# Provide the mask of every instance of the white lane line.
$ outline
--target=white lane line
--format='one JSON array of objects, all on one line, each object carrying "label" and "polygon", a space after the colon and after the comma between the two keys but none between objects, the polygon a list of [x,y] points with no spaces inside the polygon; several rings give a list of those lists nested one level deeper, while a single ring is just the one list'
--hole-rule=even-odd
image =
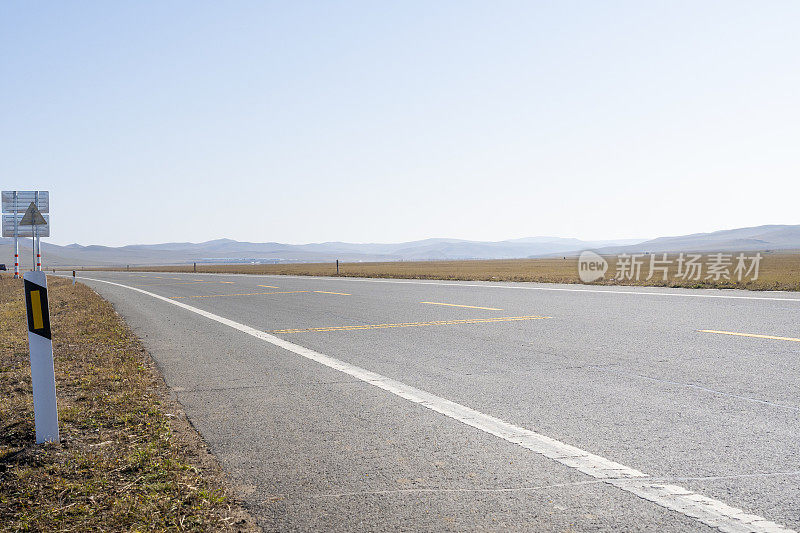
[{"label": "white lane line", "polygon": [[[269,278],[298,279],[313,279],[329,281],[337,281],[400,284],[425,285],[483,288],[566,292],[634,295],[659,296],[698,298],[729,299],[778,301],[793,302],[800,302],[800,298],[783,297],[770,297],[699,293],[692,293],[688,291],[711,290],[722,292],[729,289],[684,289],[688,292],[659,292],[609,289],[584,289],[561,287],[506,285],[491,283],[482,284],[462,282],[446,282],[388,279],[384,278],[376,279],[369,278],[309,276],[238,274],[206,273],[204,275],[219,276],[243,276]],[[764,291],[768,292],[782,292],[780,291]],[[121,272],[111,272],[117,274]]]},{"label": "white lane line", "polygon": [[453,307],[466,308],[485,310],[502,311],[502,309],[498,308],[487,307],[459,304],[445,303],[424,301],[420,303],[427,304]]},{"label": "white lane line", "polygon": [[[418,281],[408,280],[375,279],[357,278],[324,278],[320,277],[316,279],[331,279],[337,281],[356,281],[374,283],[381,283],[427,285],[488,288],[567,292],[590,293],[634,295],[663,296],[701,298],[758,300],[781,301],[800,302],[800,298],[761,297],[755,296],[743,296],[719,294],[700,294],[665,292],[635,291],[610,289],[606,290],[598,289],[583,289],[559,287],[524,286],[465,283]],[[303,277],[300,276],[292,276],[299,279]]]},{"label": "white lane line", "polygon": [[117,286],[141,293],[228,326],[330,368],[336,370],[467,425],[515,444],[668,509],[678,512],[725,532],[737,533],[746,532],[771,533],[794,531],[779,524],[679,486],[657,480],[642,472],[541,434],[509,423],[497,418],[373,372],[347,363],[226,318],[138,288],[104,280],[80,277],[84,279]]}]

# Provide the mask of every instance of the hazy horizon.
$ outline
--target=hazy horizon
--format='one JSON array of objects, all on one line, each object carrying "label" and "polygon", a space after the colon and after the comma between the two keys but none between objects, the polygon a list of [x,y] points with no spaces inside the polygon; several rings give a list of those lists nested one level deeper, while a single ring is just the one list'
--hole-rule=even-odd
[{"label": "hazy horizon", "polygon": [[[415,239],[407,241],[377,241],[363,242],[338,240],[326,241],[292,242],[287,242],[270,240],[262,241],[248,241],[235,239],[228,237],[222,237],[198,241],[179,240],[173,241],[149,242],[132,242],[116,245],[105,245],[94,243],[88,243],[72,242],[63,244],[61,243],[51,243],[63,246],[75,245],[88,246],[96,245],[117,247],[132,246],[147,246],[172,243],[179,244],[187,243],[194,244],[201,244],[215,241],[228,240],[238,242],[247,242],[260,243],[273,242],[297,246],[314,244],[339,243],[364,245],[373,244],[396,244],[410,242],[417,242],[431,240],[455,240],[471,242],[508,242],[522,239],[533,238],[538,238],[558,240],[570,240],[574,239],[584,242],[623,242],[630,241],[643,242],[652,238],[618,239],[578,239],[571,237],[563,237],[542,235],[542,236],[531,235],[526,237],[508,239],[488,240],[464,239],[449,237],[425,237],[421,239]],[[50,240],[43,240],[44,243]]]}]

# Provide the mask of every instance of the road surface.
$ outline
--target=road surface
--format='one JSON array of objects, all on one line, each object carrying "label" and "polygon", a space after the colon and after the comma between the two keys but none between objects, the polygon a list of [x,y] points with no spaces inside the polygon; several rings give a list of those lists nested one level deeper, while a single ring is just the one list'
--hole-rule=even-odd
[{"label": "road surface", "polygon": [[266,530],[473,530],[780,531],[800,529],[800,294],[760,292],[466,282],[160,273],[84,272],[81,279],[110,301],[142,339],[192,421],[237,486],[250,510]]}]

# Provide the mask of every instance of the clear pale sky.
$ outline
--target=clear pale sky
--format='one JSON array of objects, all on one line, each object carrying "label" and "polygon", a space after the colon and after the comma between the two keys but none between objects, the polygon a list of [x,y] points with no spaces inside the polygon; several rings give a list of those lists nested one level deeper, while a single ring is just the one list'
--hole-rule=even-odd
[{"label": "clear pale sky", "polygon": [[49,2],[5,1],[0,4],[0,183],[3,189],[50,189],[53,243],[119,244],[228,239],[295,243],[324,241],[389,242],[435,237],[495,240],[544,234],[591,239],[663,236],[763,224],[800,222],[800,1],[467,2],[421,2],[196,2]]}]

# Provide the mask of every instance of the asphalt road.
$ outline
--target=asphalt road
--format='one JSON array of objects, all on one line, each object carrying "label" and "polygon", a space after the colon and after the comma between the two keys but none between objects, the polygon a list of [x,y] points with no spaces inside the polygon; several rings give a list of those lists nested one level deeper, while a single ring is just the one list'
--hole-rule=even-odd
[{"label": "asphalt road", "polygon": [[[263,276],[93,272],[82,276],[124,285],[82,280],[110,301],[143,340],[192,421],[242,492],[248,507],[266,530],[509,530],[776,531],[800,527],[800,294],[515,284]],[[741,333],[782,338],[731,335]]]}]

